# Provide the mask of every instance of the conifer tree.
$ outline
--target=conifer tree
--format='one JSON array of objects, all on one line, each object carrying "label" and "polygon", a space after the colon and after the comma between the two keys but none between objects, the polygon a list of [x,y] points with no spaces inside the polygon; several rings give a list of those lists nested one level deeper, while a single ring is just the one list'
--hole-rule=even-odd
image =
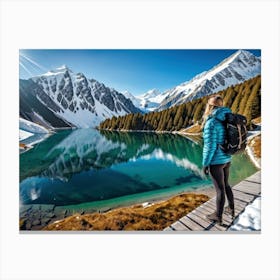
[{"label": "conifer tree", "polygon": [[261,108],[260,89],[260,82],[259,80],[253,88],[252,87],[252,92],[249,98],[244,111],[244,115],[246,116],[249,127],[251,123],[251,120],[255,118],[260,116],[261,112]]},{"label": "conifer tree", "polygon": [[177,131],[178,129],[178,131],[182,129],[184,124],[183,117],[181,116],[179,120],[178,124],[176,128]]},{"label": "conifer tree", "polygon": [[227,107],[231,107],[233,100],[235,97],[235,91],[233,90],[233,86],[230,87],[226,90],[225,95],[223,101],[224,106]]},{"label": "conifer tree", "polygon": [[178,106],[178,107],[176,111],[173,123],[173,124],[176,128],[178,125],[178,123],[181,117],[183,117],[183,109],[184,109],[182,105]]},{"label": "conifer tree", "polygon": [[241,94],[241,98],[238,110],[238,114],[243,114],[245,109],[245,107],[247,103],[248,99],[250,95],[250,88],[248,84],[243,88],[243,90]]},{"label": "conifer tree", "polygon": [[232,105],[231,109],[233,113],[237,113],[239,109],[239,104],[241,100],[242,95],[241,92],[238,92],[237,96],[236,96]]},{"label": "conifer tree", "polygon": [[196,106],[195,112],[194,110],[193,121],[196,122],[201,119],[201,118],[203,114],[202,106],[203,108],[203,106],[202,102],[200,103]]},{"label": "conifer tree", "polygon": [[171,131],[171,130],[173,126],[173,121],[172,117],[170,117],[168,122],[166,128],[167,131]]}]

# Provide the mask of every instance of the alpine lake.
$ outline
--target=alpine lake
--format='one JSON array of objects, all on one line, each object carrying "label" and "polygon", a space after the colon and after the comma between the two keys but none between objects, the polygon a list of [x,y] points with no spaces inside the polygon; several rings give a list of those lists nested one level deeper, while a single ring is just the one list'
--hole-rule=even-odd
[{"label": "alpine lake", "polygon": [[[19,208],[20,216],[20,230],[38,230],[50,223],[76,213],[105,212],[113,208],[164,199],[183,192],[198,190],[204,188],[213,187],[210,178],[203,175],[202,170],[202,139],[191,139],[181,135],[169,133],[100,131],[93,129],[59,130],[32,148],[32,149],[20,154],[20,204]],[[230,184],[234,185],[257,171],[245,153],[233,156],[230,174]]]}]

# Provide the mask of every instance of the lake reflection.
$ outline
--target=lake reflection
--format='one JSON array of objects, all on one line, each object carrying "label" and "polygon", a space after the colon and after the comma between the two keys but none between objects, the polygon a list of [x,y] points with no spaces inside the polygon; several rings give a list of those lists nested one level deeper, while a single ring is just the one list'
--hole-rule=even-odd
[{"label": "lake reflection", "polygon": [[[197,188],[210,184],[209,179],[204,178],[201,170],[202,152],[202,145],[178,135],[170,134],[112,132],[106,131],[100,132],[93,129],[78,129],[73,131],[61,131],[51,136],[27,152],[20,155],[20,199],[22,204],[50,204],[58,206],[63,206],[100,201],[104,201],[136,194],[146,194],[156,191],[158,194]],[[235,183],[257,171],[244,154],[233,157],[230,182]]]}]

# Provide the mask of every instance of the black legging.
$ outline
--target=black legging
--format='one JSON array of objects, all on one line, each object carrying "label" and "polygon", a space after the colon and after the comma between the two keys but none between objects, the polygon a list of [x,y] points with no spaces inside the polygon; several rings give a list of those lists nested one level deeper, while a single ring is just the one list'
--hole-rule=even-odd
[{"label": "black legging", "polygon": [[234,200],[233,193],[230,186],[229,185],[228,180],[229,176],[230,162],[229,163],[216,165],[210,165],[210,175],[215,187],[217,196],[216,199],[216,203],[217,215],[220,219],[222,217],[224,205],[225,203],[225,193],[226,195],[228,200],[229,206],[232,210],[234,207]]}]

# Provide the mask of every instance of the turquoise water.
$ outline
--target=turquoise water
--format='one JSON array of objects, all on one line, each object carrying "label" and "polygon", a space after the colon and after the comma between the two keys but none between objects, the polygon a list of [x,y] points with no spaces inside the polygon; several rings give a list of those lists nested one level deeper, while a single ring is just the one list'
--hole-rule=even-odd
[{"label": "turquoise water", "polygon": [[[20,201],[21,205],[40,204],[49,204],[68,209],[79,209],[113,207],[127,205],[173,195],[185,191],[197,189],[207,186],[211,186],[211,181],[203,176],[201,169],[202,153],[202,145],[179,135],[170,134],[110,132],[106,131],[102,132],[92,129],[64,130],[56,133],[37,145],[32,149],[20,155]],[[256,169],[245,154],[233,156],[230,180],[231,184],[235,184],[254,173]]]}]

